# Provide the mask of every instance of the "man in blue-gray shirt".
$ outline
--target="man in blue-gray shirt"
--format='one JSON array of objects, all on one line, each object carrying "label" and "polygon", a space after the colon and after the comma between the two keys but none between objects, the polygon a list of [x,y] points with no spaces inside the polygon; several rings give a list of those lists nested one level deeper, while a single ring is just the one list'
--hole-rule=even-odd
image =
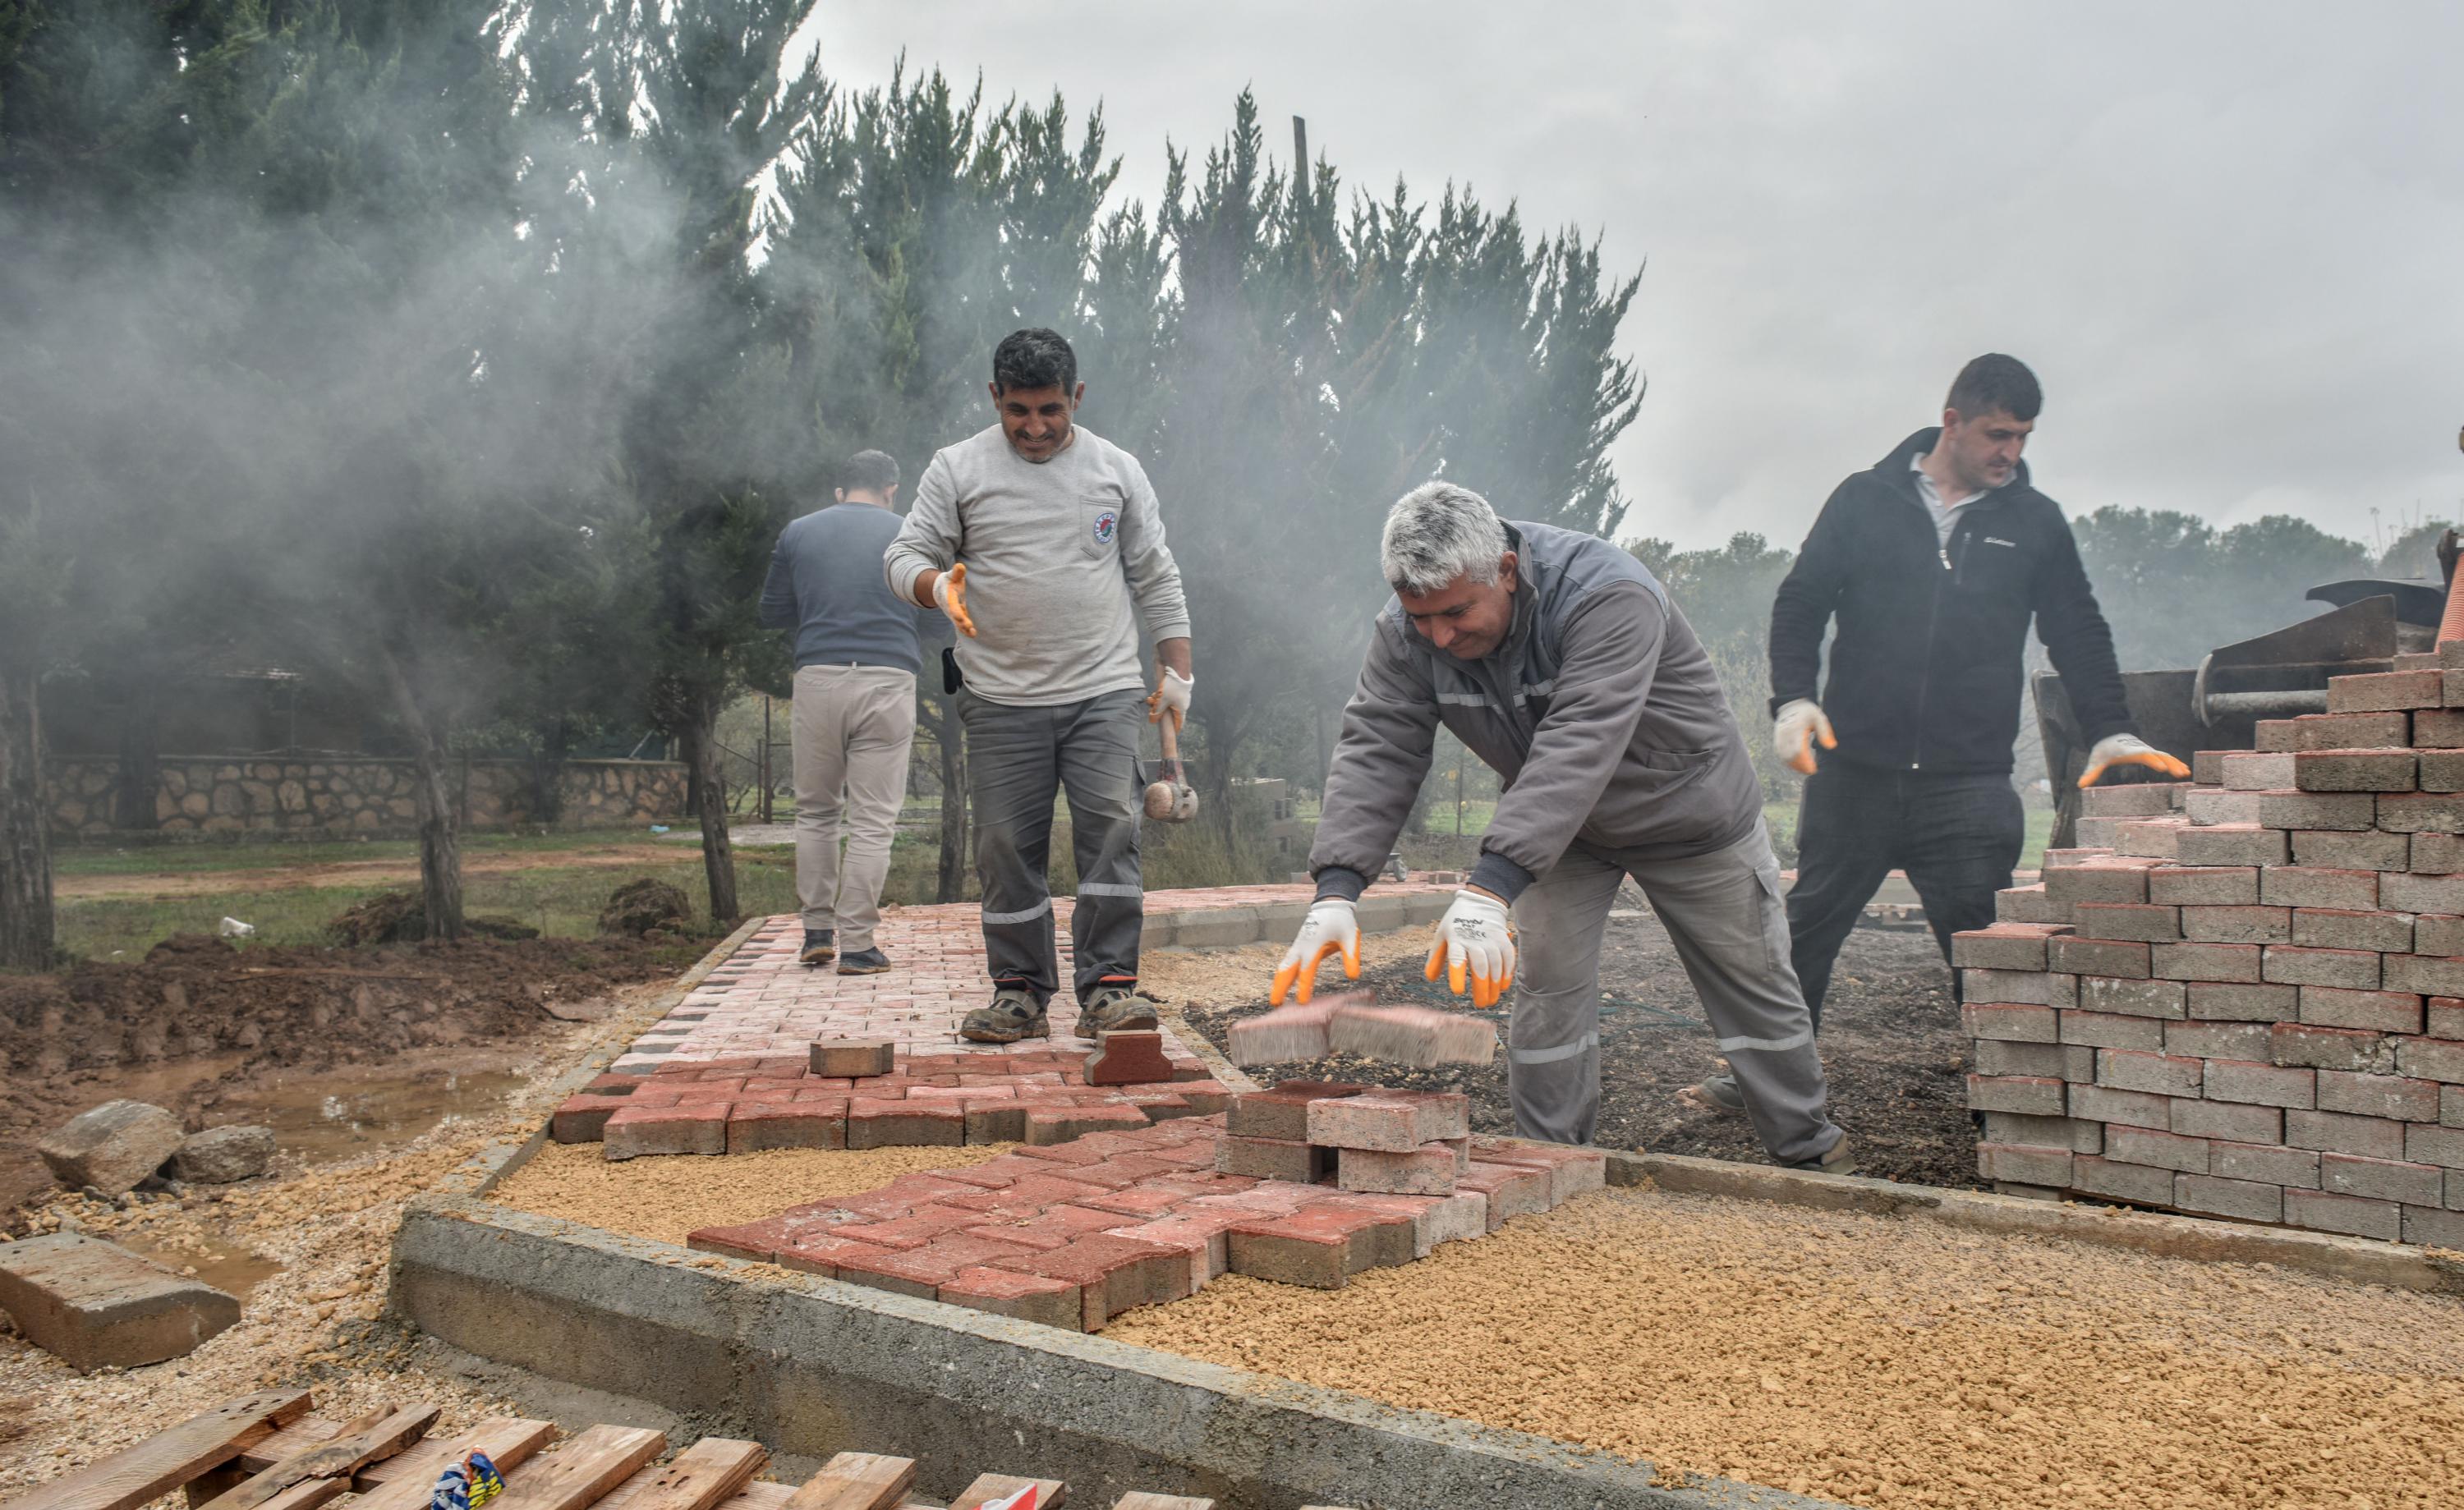
[{"label": "man in blue-gray shirt", "polygon": [[780,536],[759,607],[765,626],[796,629],[792,728],[798,889],[804,925],[801,962],[813,968],[836,958],[839,974],[876,974],[891,968],[873,939],[916,725],[916,677],[921,666],[917,607],[900,602],[885,581],[880,561],[901,527],[893,507],[900,480],[896,462],[882,450],[866,450],[847,460],[835,505],[793,520]]}]

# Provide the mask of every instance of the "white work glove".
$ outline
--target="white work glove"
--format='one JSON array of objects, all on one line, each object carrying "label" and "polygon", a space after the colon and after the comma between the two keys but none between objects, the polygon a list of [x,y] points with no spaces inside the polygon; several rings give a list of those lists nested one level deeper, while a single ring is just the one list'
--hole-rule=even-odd
[{"label": "white work glove", "polygon": [[1812,746],[1817,737],[1823,749],[1836,749],[1837,741],[1829,720],[1817,704],[1808,699],[1795,699],[1783,705],[1777,712],[1773,733],[1773,749],[1793,770],[1809,776],[1817,769]]},{"label": "white work glove", "polygon": [[1474,1007],[1484,1009],[1494,1005],[1512,982],[1518,957],[1507,905],[1502,900],[1484,892],[1463,887],[1439,924],[1424,976],[1434,982],[1443,973],[1452,993],[1465,995],[1467,983]]},{"label": "white work glove", "polygon": [[1147,700],[1151,723],[1158,722],[1167,712],[1171,715],[1176,735],[1183,730],[1194,689],[1194,678],[1184,677],[1168,667],[1160,670],[1155,691]]},{"label": "white work glove", "polygon": [[966,565],[961,562],[939,574],[932,589],[935,604],[950,620],[958,632],[969,638],[976,638],[977,630],[966,604],[965,580],[967,573]]},{"label": "white work glove", "polygon": [[1329,954],[1340,952],[1346,977],[1356,981],[1360,975],[1359,933],[1353,903],[1336,898],[1318,900],[1309,908],[1296,937],[1280,963],[1271,985],[1270,1005],[1281,1006],[1295,986],[1297,1002],[1307,1004],[1311,998],[1317,970]]},{"label": "white work glove", "polygon": [[2092,787],[2108,768],[2115,765],[2138,765],[2159,772],[2174,779],[2186,779],[2190,774],[2189,768],[2177,758],[2147,744],[2133,733],[2116,733],[2098,741],[2090,752],[2087,767],[2078,783],[2080,788]]}]

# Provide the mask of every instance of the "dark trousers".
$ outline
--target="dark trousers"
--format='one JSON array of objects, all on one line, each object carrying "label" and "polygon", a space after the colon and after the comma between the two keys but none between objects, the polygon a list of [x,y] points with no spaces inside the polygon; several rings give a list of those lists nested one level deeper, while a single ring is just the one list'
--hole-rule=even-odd
[{"label": "dark trousers", "polygon": [[[2007,775],[1960,776],[1878,771],[1854,766],[1834,757],[1805,781],[1797,831],[1798,876],[1787,898],[1793,961],[1816,1027],[1837,954],[1890,869],[1904,869],[1947,963],[1953,933],[1986,927],[1994,920],[1996,891],[2009,887],[2026,830],[2021,801]],[[1959,979],[1953,972],[1954,999],[1959,999]]]},{"label": "dark trousers", "polygon": [[995,704],[963,692],[958,705],[965,733],[989,973],[999,985],[1023,987],[1042,1004],[1058,990],[1057,952],[1046,871],[1056,795],[1067,794],[1078,880],[1071,928],[1074,955],[1073,988],[1083,1002],[1099,983],[1135,981],[1144,911],[1138,843],[1142,796],[1137,762],[1144,699],[1126,689],[1077,703],[1024,708]]}]

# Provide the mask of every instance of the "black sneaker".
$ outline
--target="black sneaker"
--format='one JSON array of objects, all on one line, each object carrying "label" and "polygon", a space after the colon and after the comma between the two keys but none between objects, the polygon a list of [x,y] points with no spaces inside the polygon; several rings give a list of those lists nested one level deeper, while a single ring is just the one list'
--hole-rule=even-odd
[{"label": "black sneaker", "polygon": [[834,930],[815,929],[804,929],[803,948],[798,957],[800,963],[809,968],[828,963],[834,956]]},{"label": "black sneaker", "polygon": [[959,1036],[974,1042],[1008,1043],[1031,1037],[1049,1037],[1046,1010],[1023,987],[1002,987],[990,1004],[968,1012],[959,1029]]},{"label": "black sneaker", "polygon": [[841,975],[857,975],[886,973],[893,968],[889,957],[876,947],[858,951],[851,951],[840,956],[837,965],[837,974]]},{"label": "black sneaker", "polygon": [[1137,1029],[1154,1029],[1159,1025],[1159,1018],[1153,1004],[1136,996],[1133,987],[1126,985],[1100,985],[1082,1004],[1078,1029],[1080,1037],[1092,1038],[1103,1032]]}]

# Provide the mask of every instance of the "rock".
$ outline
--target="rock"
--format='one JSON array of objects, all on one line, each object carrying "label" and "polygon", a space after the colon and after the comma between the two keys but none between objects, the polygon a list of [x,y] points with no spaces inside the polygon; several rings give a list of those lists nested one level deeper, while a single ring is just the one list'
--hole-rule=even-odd
[{"label": "rock", "polygon": [[239,1319],[240,1305],[232,1296],[193,1280],[184,1279],[116,1245],[81,1234],[58,1233],[0,1244],[0,1304],[25,1337],[83,1372],[105,1367],[137,1367],[183,1356]]},{"label": "rock", "polygon": [[208,1184],[228,1184],[251,1178],[265,1171],[275,1150],[275,1133],[268,1127],[231,1125],[203,1131],[187,1138],[173,1156],[172,1168],[177,1179]]},{"label": "rock", "polygon": [[184,1137],[179,1121],[164,1108],[131,1100],[114,1100],[82,1113],[36,1143],[36,1151],[61,1184],[72,1189],[92,1187],[109,1196],[123,1193],[153,1173],[181,1147]]},{"label": "rock", "polygon": [[678,887],[649,878],[640,878],[617,888],[598,918],[601,932],[642,936],[659,929],[690,922],[692,914],[688,899]]}]

